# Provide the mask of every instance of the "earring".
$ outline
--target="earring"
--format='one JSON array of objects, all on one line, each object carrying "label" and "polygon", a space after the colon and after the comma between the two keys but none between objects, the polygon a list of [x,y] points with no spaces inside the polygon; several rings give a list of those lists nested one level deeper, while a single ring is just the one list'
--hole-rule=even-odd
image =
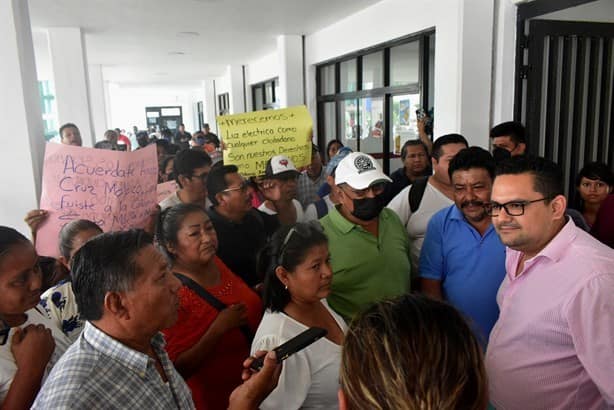
[{"label": "earring", "polygon": [[288,290],[288,286],[286,284],[285,287],[284,287],[286,291]]}]

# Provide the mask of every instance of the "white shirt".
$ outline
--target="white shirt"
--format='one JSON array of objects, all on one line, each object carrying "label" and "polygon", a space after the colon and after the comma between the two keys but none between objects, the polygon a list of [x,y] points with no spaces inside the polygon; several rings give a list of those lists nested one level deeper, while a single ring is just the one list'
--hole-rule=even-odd
[{"label": "white shirt", "polygon": [[[296,212],[296,221],[297,223],[306,221],[302,205],[301,204],[298,200],[294,199],[292,199],[293,205],[295,206]],[[266,202],[265,200],[257,209],[260,211],[265,213],[269,215],[277,215],[277,212],[271,209],[266,206]]]},{"label": "white shirt", "polygon": [[84,326],[84,322],[80,317],[75,295],[70,280],[50,288],[41,295],[41,300],[40,304],[46,311],[47,315],[54,323],[69,339],[72,343],[78,338]]},{"label": "white shirt", "polygon": [[[45,316],[43,309],[38,306],[27,311],[27,321],[17,328],[24,328],[31,324],[37,325],[42,324],[51,330],[55,343],[55,349],[48,363],[43,380],[45,379],[53,366],[70,345],[71,341]],[[11,327],[6,343],[0,346],[0,404],[4,401],[9,390],[17,369],[14,357],[11,351],[12,338],[15,332]]]},{"label": "white shirt", "polygon": [[[162,211],[166,209],[183,203],[178,196],[177,191],[176,191],[160,202],[159,205]],[[212,204],[209,199],[210,198],[206,198],[205,203],[205,209],[209,209]]]},{"label": "white shirt", "polygon": [[[341,361],[341,346],[325,338],[321,339],[291,356],[284,361],[281,375],[277,387],[260,406],[261,409],[282,409],[287,410],[300,409],[338,409],[338,403],[337,397],[339,372]],[[307,329],[306,326],[283,313],[266,311],[255,336],[251,351],[252,355],[256,350],[270,350],[282,344]],[[323,298],[322,302],[345,334],[347,327],[342,318],[333,311]]]},{"label": "white shirt", "polygon": [[387,207],[396,212],[402,222],[406,227],[410,241],[410,251],[412,270],[412,277],[417,277],[419,274],[419,260],[421,250],[428,224],[432,216],[440,210],[454,204],[454,202],[433,186],[429,181],[427,185],[419,207],[414,215],[411,211],[408,196],[411,185],[405,188],[391,200]]}]

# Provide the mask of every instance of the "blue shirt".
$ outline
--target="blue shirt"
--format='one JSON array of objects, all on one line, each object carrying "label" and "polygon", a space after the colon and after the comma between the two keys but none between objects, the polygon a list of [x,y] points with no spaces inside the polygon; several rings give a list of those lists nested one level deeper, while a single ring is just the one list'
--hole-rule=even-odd
[{"label": "blue shirt", "polygon": [[505,247],[501,242],[491,223],[483,236],[465,220],[464,215],[454,204],[437,212],[429,222],[420,257],[420,271],[423,278],[441,281],[444,298],[452,304],[473,322],[472,326],[482,345],[486,345],[491,330],[498,318],[499,312],[496,295],[505,275]]}]

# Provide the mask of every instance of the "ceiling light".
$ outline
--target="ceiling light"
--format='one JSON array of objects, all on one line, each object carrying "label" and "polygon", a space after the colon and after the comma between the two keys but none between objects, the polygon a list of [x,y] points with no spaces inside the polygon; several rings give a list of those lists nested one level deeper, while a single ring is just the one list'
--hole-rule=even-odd
[{"label": "ceiling light", "polygon": [[193,31],[182,31],[184,32],[179,32],[177,33],[177,37],[186,38],[192,37],[196,37],[200,36],[200,33]]},{"label": "ceiling light", "polygon": [[186,55],[188,53],[181,51],[172,51],[168,52],[169,55],[178,56],[182,55]]}]

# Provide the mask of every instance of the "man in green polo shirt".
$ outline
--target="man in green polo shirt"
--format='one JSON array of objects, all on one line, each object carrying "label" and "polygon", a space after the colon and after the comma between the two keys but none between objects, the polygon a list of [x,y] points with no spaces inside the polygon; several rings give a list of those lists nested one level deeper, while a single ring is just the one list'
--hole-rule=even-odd
[{"label": "man in green polo shirt", "polygon": [[359,152],[354,152],[345,157],[336,168],[334,189],[340,203],[324,217],[320,221],[329,240],[329,248],[333,273],[332,287],[328,302],[333,309],[347,320],[351,319],[357,312],[382,299],[400,295],[409,291],[410,277],[409,244],[405,229],[395,212],[385,208],[384,190],[385,184],[391,182],[390,178],[384,174],[376,160],[369,155]]}]

